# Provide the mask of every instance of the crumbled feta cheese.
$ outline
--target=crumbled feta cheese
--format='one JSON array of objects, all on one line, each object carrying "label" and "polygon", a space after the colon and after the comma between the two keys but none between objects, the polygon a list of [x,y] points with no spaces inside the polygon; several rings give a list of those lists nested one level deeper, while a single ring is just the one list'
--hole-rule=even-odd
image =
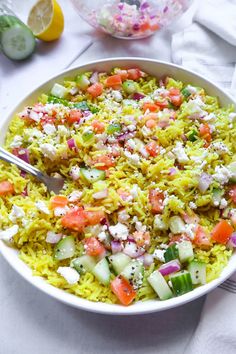
[{"label": "crumbled feta cheese", "polygon": [[153,258],[154,258],[162,262],[166,262],[165,261],[164,255],[165,251],[166,250],[156,249],[153,254]]},{"label": "crumbled feta cheese", "polygon": [[228,203],[226,199],[224,198],[222,198],[220,202],[219,208],[221,209],[225,209],[227,207]]},{"label": "crumbled feta cheese", "polygon": [[17,225],[15,225],[7,229],[3,230],[0,231],[0,239],[7,242],[11,242],[13,236],[14,236],[18,233],[19,229],[19,226]]},{"label": "crumbled feta cheese", "polygon": [[180,163],[185,163],[189,161],[189,159],[181,142],[177,142],[175,147],[172,150],[172,151],[175,155],[177,159]]},{"label": "crumbled feta cheese", "polygon": [[138,196],[138,192],[140,188],[139,187],[137,184],[134,184],[131,189],[130,191],[130,195],[131,194],[133,198],[137,198]]},{"label": "crumbled feta cheese", "polygon": [[113,90],[111,93],[113,99],[117,102],[121,102],[123,99],[121,92],[118,90]]},{"label": "crumbled feta cheese", "polygon": [[47,143],[43,143],[45,144],[42,144],[40,148],[42,153],[43,153],[44,156],[48,158],[52,161],[55,160],[57,152],[56,148],[51,144]]},{"label": "crumbled feta cheese", "polygon": [[37,201],[35,204],[36,208],[43,213],[49,215],[50,213],[49,209],[48,208],[45,203],[46,202],[41,201]]},{"label": "crumbled feta cheese", "polygon": [[133,124],[131,124],[127,126],[127,129],[131,132],[135,131],[136,130],[136,126]]},{"label": "crumbled feta cheese", "polygon": [[127,213],[125,209],[124,209],[118,212],[118,222],[123,223],[127,221],[130,217],[128,213]]},{"label": "crumbled feta cheese", "polygon": [[161,147],[160,149],[160,153],[161,155],[165,154],[166,150],[165,148]]},{"label": "crumbled feta cheese", "polygon": [[80,175],[80,168],[77,166],[73,166],[70,171],[70,174],[73,180],[75,180],[79,179]]},{"label": "crumbled feta cheese", "polygon": [[131,154],[129,151],[125,150],[124,153],[124,155],[128,158],[130,162],[137,166],[138,164],[139,166],[140,159],[139,155],[137,153]]},{"label": "crumbled feta cheese", "polygon": [[195,209],[197,209],[197,205],[193,202],[189,202],[189,207],[194,210]]},{"label": "crumbled feta cheese", "polygon": [[189,100],[186,104],[185,109],[191,113],[187,115],[191,119],[198,119],[206,116],[208,113],[202,109],[205,105],[204,103],[198,95],[195,99],[193,99]]},{"label": "crumbled feta cheese", "polygon": [[22,208],[15,205],[13,205],[11,212],[9,215],[9,219],[14,223],[18,220],[16,219],[22,219],[25,215],[25,213],[23,209]]},{"label": "crumbled feta cheese", "polygon": [[118,222],[116,225],[108,227],[111,234],[115,239],[120,240],[126,240],[129,234],[129,231],[126,225],[123,224]]},{"label": "crumbled feta cheese", "polygon": [[64,136],[68,137],[66,136],[69,136],[70,133],[68,129],[63,125],[58,125],[57,130],[58,128],[58,135],[62,137]]},{"label": "crumbled feta cheese", "polygon": [[196,94],[198,92],[197,88],[190,85],[189,85],[185,88],[192,94]]},{"label": "crumbled feta cheese", "polygon": [[144,125],[141,129],[142,135],[145,137],[147,137],[151,135],[152,134],[152,130],[147,127]]},{"label": "crumbled feta cheese", "polygon": [[136,148],[136,144],[134,140],[135,139],[129,139],[128,141],[127,139],[126,146],[127,144],[129,148],[133,150],[137,149]]},{"label": "crumbled feta cheese", "polygon": [[105,235],[107,234],[103,231],[99,233],[98,236],[97,235],[99,241],[102,242],[105,240],[106,240],[107,235]]},{"label": "crumbled feta cheese", "polygon": [[56,207],[54,210],[54,216],[59,217],[64,216],[69,210],[70,209],[66,206],[64,207]]},{"label": "crumbled feta cheese", "polygon": [[64,277],[67,282],[72,285],[77,283],[78,282],[80,278],[80,274],[74,269],[70,267],[59,267],[57,271],[62,277]]},{"label": "crumbled feta cheese", "polygon": [[53,135],[56,131],[56,129],[54,125],[52,124],[47,123],[47,125],[46,123],[43,127],[44,132],[48,135]]},{"label": "crumbled feta cheese", "polygon": [[29,220],[25,218],[22,218],[21,222],[22,220],[22,226],[25,227],[29,224]]},{"label": "crumbled feta cheese", "polygon": [[39,122],[40,120],[39,114],[36,112],[32,110],[31,110],[29,115],[30,119],[35,120],[33,121]]},{"label": "crumbled feta cheese", "polygon": [[136,221],[135,223],[135,227],[136,231],[141,232],[146,232],[147,227],[145,226],[147,225],[143,225],[140,221]]},{"label": "crumbled feta cheese", "polygon": [[49,243],[55,244],[55,243],[59,242],[62,236],[62,234],[60,233],[58,234],[52,231],[48,231],[47,234],[46,238],[46,242]]},{"label": "crumbled feta cheese", "polygon": [[217,117],[216,116],[214,113],[211,113],[209,114],[204,117],[204,121],[206,121],[210,123],[214,123]]},{"label": "crumbled feta cheese", "polygon": [[148,158],[149,157],[149,153],[148,152],[144,146],[142,146],[139,150],[140,154],[145,158]]},{"label": "crumbled feta cheese", "polygon": [[212,149],[218,153],[218,155],[224,155],[225,153],[229,153],[229,151],[227,147],[224,143],[220,142],[213,142],[210,146]]},{"label": "crumbled feta cheese", "polygon": [[231,176],[231,172],[224,166],[216,166],[215,171],[214,175],[213,173],[213,178],[217,181],[222,184],[227,184]]},{"label": "crumbled feta cheese", "polygon": [[12,142],[11,141],[10,147],[14,148],[18,148],[21,147],[23,140],[22,136],[16,135],[15,135]]},{"label": "crumbled feta cheese", "polygon": [[196,230],[198,226],[197,224],[185,224],[185,228],[184,232],[192,239],[194,239],[196,231]]},{"label": "crumbled feta cheese", "polygon": [[43,137],[43,133],[38,129],[36,128],[32,128],[34,129],[30,129],[26,130],[29,132],[30,137],[42,138]]},{"label": "crumbled feta cheese", "polygon": [[75,202],[80,199],[83,193],[83,192],[76,190],[71,193],[70,194],[68,197],[68,200],[71,202]]},{"label": "crumbled feta cheese", "polygon": [[69,92],[71,95],[76,95],[74,94],[78,93],[78,89],[75,85],[75,87],[71,88]]},{"label": "crumbled feta cheese", "polygon": [[161,245],[160,243],[160,248],[163,249],[165,249],[165,251],[168,247],[168,245],[163,243]]}]

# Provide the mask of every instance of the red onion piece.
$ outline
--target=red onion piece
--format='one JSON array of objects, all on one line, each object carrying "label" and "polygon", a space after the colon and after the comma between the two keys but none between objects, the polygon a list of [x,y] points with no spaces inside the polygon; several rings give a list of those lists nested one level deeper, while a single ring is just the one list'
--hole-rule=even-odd
[{"label": "red onion piece", "polygon": [[53,232],[49,231],[47,234],[46,241],[48,243],[55,244],[59,242],[62,237],[62,234],[57,234]]},{"label": "red onion piece", "polygon": [[133,100],[137,100],[138,101],[145,97],[145,95],[137,92],[138,93],[134,93],[132,97]]},{"label": "red onion piece", "polygon": [[123,246],[120,241],[114,240],[112,241],[111,242],[111,246],[112,254],[115,254],[121,252],[123,250]]},{"label": "red onion piece", "polygon": [[106,187],[104,190],[97,192],[92,195],[94,199],[102,199],[107,197],[108,195],[108,190]]},{"label": "red onion piece", "polygon": [[236,232],[234,232],[230,237],[229,241],[228,241],[227,245],[230,247],[236,248]]},{"label": "red onion piece", "polygon": [[123,252],[127,255],[132,258],[136,258],[139,257],[145,253],[145,250],[142,248],[137,246],[136,243],[128,241],[125,245]]},{"label": "red onion piece", "polygon": [[109,228],[110,224],[107,218],[103,218],[100,222],[101,225],[106,225],[109,231]]},{"label": "red onion piece", "polygon": [[188,140],[186,135],[184,134],[182,134],[181,137],[183,141],[187,141]]},{"label": "red onion piece", "polygon": [[200,177],[199,180],[198,189],[199,187],[200,192],[203,192],[202,193],[206,191],[210,185],[212,181],[212,176],[204,172],[203,172]]},{"label": "red onion piece", "polygon": [[170,125],[169,120],[163,120],[159,121],[157,125],[159,126],[157,127],[164,128],[165,128],[169,126]]},{"label": "red onion piece", "polygon": [[169,168],[169,172],[168,175],[172,176],[176,174],[177,173],[177,169],[175,168]]},{"label": "red onion piece", "polygon": [[78,151],[75,140],[72,138],[68,140],[67,143],[68,146],[70,150]]},{"label": "red onion piece", "polygon": [[135,134],[133,133],[126,133],[128,132],[121,134],[117,136],[117,140],[120,142],[127,140],[128,140],[134,137]]},{"label": "red onion piece", "polygon": [[28,149],[24,148],[14,148],[12,151],[13,154],[19,158],[27,163],[30,163],[29,153]]},{"label": "red onion piece", "polygon": [[93,72],[93,73],[90,78],[91,79],[89,79],[92,84],[99,82],[98,81],[98,72]]},{"label": "red onion piece", "polygon": [[143,2],[140,7],[141,12],[142,11],[148,8],[149,6],[148,2]]},{"label": "red onion piece", "polygon": [[143,263],[145,267],[149,267],[153,262],[153,255],[146,253],[143,255]]},{"label": "red onion piece", "polygon": [[[27,186],[26,186],[21,194],[23,197],[29,196],[28,195],[28,191]],[[23,171],[22,170],[22,172],[23,172]]]},{"label": "red onion piece", "polygon": [[160,273],[164,276],[168,275],[175,272],[179,271],[181,268],[180,264],[178,260],[173,260],[169,262],[165,264],[164,264],[158,269]]}]

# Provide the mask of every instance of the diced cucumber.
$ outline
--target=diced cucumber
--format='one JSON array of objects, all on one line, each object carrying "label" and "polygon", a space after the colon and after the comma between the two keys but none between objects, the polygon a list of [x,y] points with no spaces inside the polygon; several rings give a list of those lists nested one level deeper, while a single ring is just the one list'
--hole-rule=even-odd
[{"label": "diced cucumber", "polygon": [[160,215],[155,215],[154,219],[154,223],[153,226],[155,230],[167,230],[169,228],[168,224],[164,221],[162,216]]},{"label": "diced cucumber", "polygon": [[164,254],[164,256],[165,262],[169,262],[170,261],[178,258],[179,256],[179,252],[176,244],[173,244],[167,248]]},{"label": "diced cucumber", "polygon": [[183,233],[185,230],[185,224],[182,219],[178,216],[174,216],[170,218],[169,222],[169,226],[172,233],[176,234]]},{"label": "diced cucumber", "polygon": [[75,268],[79,273],[92,272],[92,271],[96,265],[96,262],[94,257],[87,255],[82,255],[82,256],[75,259],[71,261],[71,266]]},{"label": "diced cucumber", "polygon": [[86,131],[88,132],[84,132],[82,136],[84,142],[88,142],[89,141],[94,137],[94,133],[91,131]]},{"label": "diced cucumber", "polygon": [[105,171],[96,169],[96,168],[89,169],[83,168],[80,169],[80,174],[83,179],[87,182],[89,183],[93,183],[98,181],[100,180],[104,180],[106,176],[105,175]]},{"label": "diced cucumber", "polygon": [[214,206],[218,206],[220,204],[222,197],[224,194],[224,190],[223,190],[219,188],[213,188],[212,195],[212,201]]},{"label": "diced cucumber", "polygon": [[121,131],[121,125],[118,123],[112,123],[114,124],[109,124],[106,130],[106,133],[109,135],[111,135],[115,133],[120,133]]},{"label": "diced cucumber", "polygon": [[86,101],[83,101],[79,102],[73,103],[73,107],[79,109],[83,111],[85,111],[89,110],[89,107]]},{"label": "diced cucumber", "polygon": [[190,262],[188,266],[188,270],[191,276],[192,282],[194,284],[206,284],[206,264],[203,262],[193,260],[193,261]]},{"label": "diced cucumber", "polygon": [[110,262],[116,274],[120,274],[126,266],[130,263],[131,259],[131,258],[123,253],[120,252],[120,253],[115,254],[110,256],[109,259]]},{"label": "diced cucumber", "polygon": [[129,281],[129,282],[137,287],[138,287],[143,284],[142,283],[144,271],[144,268],[143,263],[137,260],[131,260],[129,264],[125,267],[121,273],[121,275]]},{"label": "diced cucumber", "polygon": [[137,92],[138,88],[138,87],[137,83],[132,80],[126,80],[122,85],[123,89],[126,93],[131,94]]},{"label": "diced cucumber", "polygon": [[191,262],[189,261],[193,260],[194,256],[192,244],[190,241],[182,241],[182,242],[177,245],[177,246],[179,253],[179,258],[181,263],[187,262]]},{"label": "diced cucumber", "polygon": [[52,88],[51,91],[51,95],[52,95],[58,98],[65,98],[67,94],[67,90],[64,86],[57,83],[55,83]]},{"label": "diced cucumber", "polygon": [[193,286],[190,273],[188,271],[184,270],[170,276],[170,280],[172,284],[173,290],[176,296],[179,296],[184,294],[192,290],[193,290]]},{"label": "diced cucumber", "polygon": [[236,161],[231,163],[227,166],[227,167],[230,172],[231,172],[232,176],[230,178],[230,182],[235,183],[236,183]]},{"label": "diced cucumber", "polygon": [[36,43],[35,38],[32,32],[24,23],[14,16],[6,15],[2,15],[0,18],[0,46],[4,54],[9,58],[13,60],[22,60],[27,58],[34,52]]},{"label": "diced cucumber", "polygon": [[148,277],[148,281],[157,294],[161,300],[166,300],[172,297],[173,295],[171,290],[165,279],[160,272],[156,270]]},{"label": "diced cucumber", "polygon": [[73,236],[68,236],[62,239],[56,244],[54,252],[54,258],[57,260],[62,260],[73,257],[75,252],[75,242]]},{"label": "diced cucumber", "polygon": [[105,285],[108,285],[110,281],[111,272],[110,271],[108,262],[106,258],[103,258],[98,262],[92,271],[92,272],[99,282]]},{"label": "diced cucumber", "polygon": [[189,98],[187,97],[191,96],[191,94],[187,88],[185,88],[181,90],[182,95],[186,98]]},{"label": "diced cucumber", "polygon": [[88,87],[90,84],[90,82],[86,75],[82,74],[83,75],[78,75],[76,79],[76,81],[78,88],[83,90],[88,88]]}]

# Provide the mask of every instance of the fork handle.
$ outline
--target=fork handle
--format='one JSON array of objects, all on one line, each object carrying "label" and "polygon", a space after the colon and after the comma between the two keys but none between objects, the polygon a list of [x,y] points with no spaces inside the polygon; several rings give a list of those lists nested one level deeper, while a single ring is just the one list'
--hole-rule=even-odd
[{"label": "fork handle", "polygon": [[45,176],[43,173],[36,168],[17,157],[1,147],[0,148],[0,159],[1,159],[7,162],[14,164],[20,168],[22,170],[23,170],[28,173],[37,178],[43,182],[44,182]]}]

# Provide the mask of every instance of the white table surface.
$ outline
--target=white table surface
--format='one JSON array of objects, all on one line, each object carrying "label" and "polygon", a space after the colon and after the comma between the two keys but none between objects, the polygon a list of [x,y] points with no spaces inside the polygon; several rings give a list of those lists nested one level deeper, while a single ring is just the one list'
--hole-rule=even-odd
[{"label": "white table surface", "polygon": [[[144,353],[175,354],[184,353],[184,350],[192,336],[199,319],[204,297],[178,308],[159,313],[140,316],[126,317],[119,317],[94,314],[72,308],[50,298],[33,287],[12,270],[4,259],[0,256],[0,354],[46,354],[50,353],[63,354],[85,353],[94,354],[105,354]],[[61,0],[67,26],[74,26],[74,31],[78,33],[78,46],[81,35],[87,35],[93,38],[94,42],[72,65],[78,65],[94,59],[119,56],[145,56],[170,61],[171,57],[170,47],[171,33],[178,30],[183,26],[191,22],[191,11],[177,24],[172,28],[142,41],[123,41],[107,37],[98,39],[91,28],[86,24],[73,12],[69,1]],[[14,63],[0,55],[0,108],[1,120],[6,114],[28,90],[27,81],[31,80],[24,75],[27,69],[27,65]],[[33,0],[22,1],[14,0],[14,9],[16,13],[24,16]],[[7,77],[10,73],[16,81],[14,87],[7,84]],[[153,54],[152,47],[158,43],[159,50]],[[22,76],[25,80],[19,80]]]}]

